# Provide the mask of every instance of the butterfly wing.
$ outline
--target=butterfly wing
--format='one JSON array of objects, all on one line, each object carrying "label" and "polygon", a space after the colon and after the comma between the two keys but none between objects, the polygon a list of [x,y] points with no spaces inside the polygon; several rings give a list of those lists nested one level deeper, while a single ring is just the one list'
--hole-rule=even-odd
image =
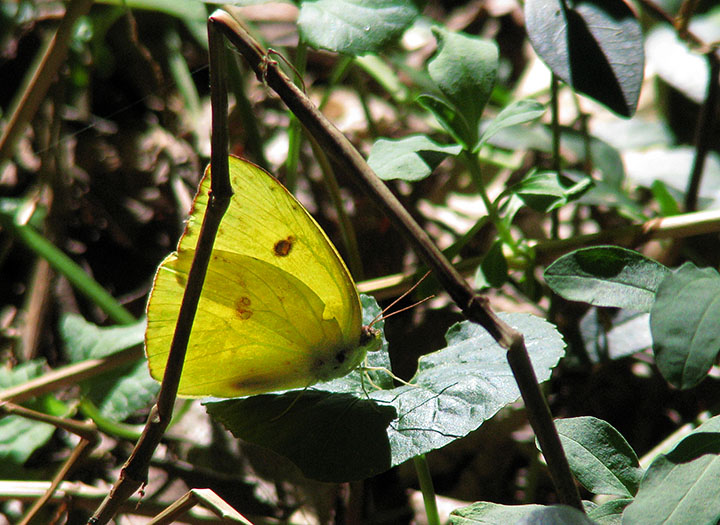
[{"label": "butterfly wing", "polygon": [[[236,192],[219,228],[191,336],[179,389],[180,395],[229,397],[303,386],[342,375],[363,360],[364,352],[357,350],[361,329],[361,309],[356,289],[340,256],[312,217],[273,177],[250,163],[230,157],[231,184]],[[157,380],[162,378],[182,296],[207,203],[210,180],[209,169],[202,182],[177,251],[166,259],[158,270],[148,305],[148,327],[146,333],[146,347],[151,373]]]}]

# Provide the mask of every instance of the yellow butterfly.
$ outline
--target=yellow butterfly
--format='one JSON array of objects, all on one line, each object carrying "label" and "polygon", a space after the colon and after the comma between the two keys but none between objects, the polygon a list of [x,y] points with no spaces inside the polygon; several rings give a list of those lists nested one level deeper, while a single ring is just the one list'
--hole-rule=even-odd
[{"label": "yellow butterfly", "polygon": [[[272,175],[246,161],[231,156],[229,162],[231,183],[235,193],[219,227],[191,335],[178,392],[182,396],[234,397],[309,386],[314,383],[341,377],[360,365],[368,350],[378,349],[381,343],[379,332],[362,324],[362,312],[358,292],[342,259],[321,228],[299,202]],[[210,188],[210,171],[208,167],[195,198],[189,219],[176,251],[164,260],[157,271],[147,308],[146,350],[151,374],[157,381],[162,379],[185,285],[195,251]]]}]

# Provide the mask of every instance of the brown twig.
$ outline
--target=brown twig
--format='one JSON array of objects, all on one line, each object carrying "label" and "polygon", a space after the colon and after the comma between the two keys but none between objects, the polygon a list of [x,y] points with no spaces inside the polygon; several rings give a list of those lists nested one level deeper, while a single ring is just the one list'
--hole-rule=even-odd
[{"label": "brown twig", "polygon": [[0,391],[0,401],[12,401],[16,403],[20,403],[37,396],[76,384],[83,380],[93,377],[131,362],[137,361],[143,357],[143,350],[139,345],[105,357],[96,359],[90,359],[49,371],[38,377],[16,386]]}]

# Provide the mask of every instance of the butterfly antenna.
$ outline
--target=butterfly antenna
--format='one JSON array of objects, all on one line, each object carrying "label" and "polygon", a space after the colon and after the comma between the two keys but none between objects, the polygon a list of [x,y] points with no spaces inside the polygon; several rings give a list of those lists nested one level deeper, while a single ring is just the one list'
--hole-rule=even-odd
[{"label": "butterfly antenna", "polygon": [[373,326],[380,318],[384,319],[418,305],[435,296],[431,296],[424,299],[413,305],[391,313],[387,315],[384,314],[396,304],[403,299],[412,292],[428,277],[431,272],[429,271],[424,274],[422,278],[409,289],[406,291],[388,306],[379,313],[371,322],[368,326]]},{"label": "butterfly antenna", "polygon": [[267,70],[268,64],[277,65],[277,61],[271,59],[270,56],[273,55],[278,56],[294,73],[297,79],[300,81],[303,93],[307,93],[304,80],[296,68],[279,52],[269,47],[266,54],[263,58],[263,62],[260,66],[262,73],[264,83],[266,83]]},{"label": "butterfly antenna", "polygon": [[388,318],[415,307],[435,297],[435,295],[431,295],[424,298],[411,305],[407,306],[383,316],[383,320]]}]

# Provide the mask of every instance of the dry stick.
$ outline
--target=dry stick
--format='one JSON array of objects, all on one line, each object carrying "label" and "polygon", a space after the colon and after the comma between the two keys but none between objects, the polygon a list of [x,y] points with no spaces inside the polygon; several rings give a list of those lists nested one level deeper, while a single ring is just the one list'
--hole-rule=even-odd
[{"label": "dry stick", "polygon": [[192,489],[152,519],[147,525],[163,525],[175,523],[179,519],[186,515],[189,510],[199,504],[211,511],[224,521],[222,523],[239,523],[242,525],[252,525],[252,523],[214,492],[210,489]]},{"label": "dry stick", "polygon": [[217,9],[210,18],[246,59],[260,80],[272,87],[328,154],[340,165],[351,171],[354,177],[367,193],[412,244],[419,255],[434,270],[436,277],[468,319],[484,327],[499,344],[508,350],[508,360],[529,413],[529,418],[545,456],[561,502],[582,510],[582,505],[547,404],[541,392],[525,346],[523,336],[497,317],[488,304],[487,298],[475,294],[466,282],[389,190],[377,177],[350,142],[274,64],[268,63],[266,51],[253,39],[229,13]]},{"label": "dry stick", "polygon": [[129,458],[121,470],[118,480],[88,523],[93,525],[107,523],[128,498],[147,481],[150,460],[170,421],[176,397],[189,338],[218,227],[233,194],[229,179],[227,123],[227,91],[224,85],[227,71],[222,36],[212,28],[213,22],[210,18],[208,25],[212,114],[211,157],[212,178],[208,206],[205,214],[182,302],[157,403],[153,406],[142,434]]},{"label": "dry stick", "polygon": [[34,397],[68,386],[77,384],[81,381],[98,375],[107,371],[115,369],[128,363],[135,362],[143,358],[143,350],[139,345],[108,356],[96,359],[90,359],[49,371],[38,377],[16,386],[0,391],[0,401],[12,401],[16,403],[21,403]]},{"label": "dry stick", "polygon": [[691,175],[689,180],[685,198],[685,211],[696,211],[698,194],[706,159],[715,136],[713,132],[718,99],[720,68],[720,61],[714,49],[705,54],[710,64],[706,98],[701,108],[696,130],[695,141],[696,150]]}]

